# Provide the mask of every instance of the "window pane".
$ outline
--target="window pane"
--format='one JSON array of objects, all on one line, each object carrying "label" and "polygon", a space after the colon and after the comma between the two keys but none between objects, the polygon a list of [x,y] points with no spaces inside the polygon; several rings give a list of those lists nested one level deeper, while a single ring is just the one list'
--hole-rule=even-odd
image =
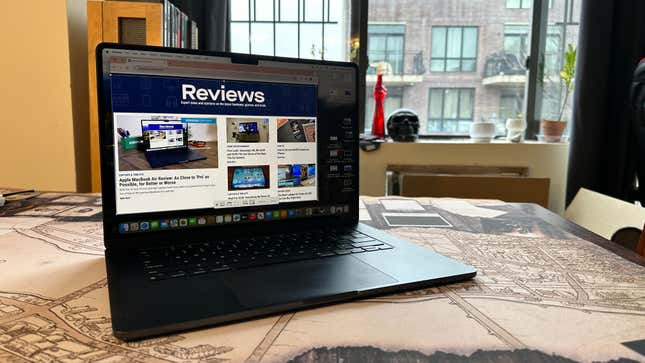
[{"label": "window pane", "polygon": [[452,58],[459,58],[461,55],[462,28],[448,28],[447,49],[447,57]]},{"label": "window pane", "polygon": [[392,35],[387,37],[386,46],[387,52],[386,57],[386,61],[389,65],[393,74],[401,74],[403,70],[403,37],[396,35]]},{"label": "window pane", "polygon": [[[547,33],[544,47],[544,72],[542,80],[538,80],[538,84],[542,86],[542,103],[540,108],[541,114],[535,116],[539,119],[550,119],[554,120],[561,119],[567,121],[571,120],[573,108],[572,100],[575,95],[571,94],[567,95],[567,90],[560,78],[559,74],[563,67],[564,54],[570,43],[575,49],[577,46],[581,6],[580,2],[573,2],[570,10],[565,18],[563,6],[564,1],[558,1],[549,9]],[[565,97],[567,100],[565,105]]]},{"label": "window pane", "polygon": [[520,8],[520,6],[521,0],[506,0],[506,7],[509,8]]},{"label": "window pane", "polygon": [[435,119],[442,119],[442,109],[443,89],[430,89],[429,106],[429,117]]},{"label": "window pane", "polygon": [[447,60],[446,63],[446,71],[449,72],[456,72],[460,71],[460,60],[456,59],[457,60]]},{"label": "window pane", "polygon": [[322,24],[301,24],[300,37],[300,58],[309,59],[322,59]]},{"label": "window pane", "polygon": [[230,42],[232,52],[245,53],[249,53],[249,23],[245,22],[243,23],[231,23],[230,26],[231,35]]},{"label": "window pane", "polygon": [[236,1],[230,1],[231,9],[231,21],[249,21],[249,4],[248,0],[240,0]]},{"label": "window pane", "polygon": [[472,72],[476,71],[476,60],[472,59],[474,60],[462,60],[462,64],[461,71],[466,72]]},{"label": "window pane", "polygon": [[446,28],[442,27],[432,27],[432,58],[437,57],[441,58],[445,57],[446,46],[445,42],[446,32]]},{"label": "window pane", "polygon": [[298,21],[298,0],[280,0],[280,21]]},{"label": "window pane", "polygon": [[264,55],[274,55],[273,42],[274,44],[273,33],[273,25],[265,23],[251,23],[251,53],[255,54]]},{"label": "window pane", "polygon": [[323,0],[304,0],[305,21],[314,21],[319,22],[323,20]]},{"label": "window pane", "polygon": [[458,114],[458,104],[459,94],[458,90],[452,89],[446,89],[444,93],[444,103],[443,114],[445,119],[456,119]]},{"label": "window pane", "polygon": [[445,71],[445,61],[441,60],[437,60],[433,59],[431,62],[431,65],[430,70],[433,72],[441,72]]},{"label": "window pane", "polygon": [[276,56],[293,57],[298,57],[298,24],[276,24],[276,49],[275,54]]},{"label": "window pane", "polygon": [[473,112],[473,94],[472,90],[461,90],[460,96],[459,119],[472,120]]},{"label": "window pane", "polygon": [[382,35],[373,35],[368,38],[368,46],[369,50],[367,51],[371,54],[374,59],[383,60],[385,56],[386,44],[386,36]]},{"label": "window pane", "polygon": [[255,21],[274,21],[274,7],[273,0],[255,0]]},{"label": "window pane", "polygon": [[324,31],[325,35],[324,40],[324,45],[325,53],[324,58],[325,60],[340,61],[347,59],[346,50],[347,48],[346,41],[343,36],[342,31],[340,24],[324,24]]},{"label": "window pane", "polygon": [[329,5],[327,21],[333,22],[337,22],[341,20],[342,20],[342,13],[344,5],[344,0],[329,0]]},{"label": "window pane", "polygon": [[478,28],[464,28],[463,35],[463,44],[462,57],[467,58],[475,58],[477,55],[477,46]]},{"label": "window pane", "polygon": [[521,45],[521,39],[519,36],[515,35],[505,35],[504,42],[504,51],[510,54],[513,54],[519,57],[520,53]]}]

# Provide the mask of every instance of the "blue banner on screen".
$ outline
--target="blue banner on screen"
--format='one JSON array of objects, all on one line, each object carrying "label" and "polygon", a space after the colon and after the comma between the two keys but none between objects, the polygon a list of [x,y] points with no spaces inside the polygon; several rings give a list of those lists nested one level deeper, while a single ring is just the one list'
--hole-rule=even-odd
[{"label": "blue banner on screen", "polygon": [[212,80],[170,77],[121,75],[113,75],[111,80],[113,112],[140,112],[163,113],[200,114],[300,116],[317,116],[317,101],[316,86],[310,85],[222,80]]}]

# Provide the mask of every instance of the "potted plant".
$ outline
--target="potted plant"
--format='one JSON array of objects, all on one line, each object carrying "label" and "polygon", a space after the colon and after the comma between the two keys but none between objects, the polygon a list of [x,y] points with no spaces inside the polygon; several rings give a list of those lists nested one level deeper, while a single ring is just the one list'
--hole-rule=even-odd
[{"label": "potted plant", "polygon": [[560,142],[568,121],[562,119],[568,102],[569,95],[573,91],[574,85],[573,81],[575,76],[576,50],[571,44],[568,44],[564,56],[564,62],[563,67],[559,74],[560,78],[564,84],[565,88],[565,94],[561,110],[557,120],[541,120],[541,126],[544,140],[548,142]]}]

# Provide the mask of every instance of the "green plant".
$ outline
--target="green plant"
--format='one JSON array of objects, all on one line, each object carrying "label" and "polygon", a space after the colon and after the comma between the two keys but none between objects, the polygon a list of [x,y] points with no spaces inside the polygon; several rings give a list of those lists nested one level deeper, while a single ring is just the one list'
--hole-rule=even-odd
[{"label": "green plant", "polygon": [[575,65],[576,61],[577,51],[572,45],[573,44],[568,44],[565,52],[564,53],[564,62],[563,67],[559,74],[561,79],[564,84],[565,88],[565,95],[560,114],[558,120],[562,120],[563,115],[567,104],[570,93],[573,91],[574,85],[573,81],[575,76]]}]

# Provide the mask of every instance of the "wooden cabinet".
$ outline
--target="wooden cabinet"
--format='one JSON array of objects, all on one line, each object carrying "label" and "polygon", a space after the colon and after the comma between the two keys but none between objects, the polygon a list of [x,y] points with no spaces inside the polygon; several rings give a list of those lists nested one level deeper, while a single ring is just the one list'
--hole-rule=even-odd
[{"label": "wooden cabinet", "polygon": [[99,140],[96,67],[95,48],[100,42],[130,43],[162,46],[163,16],[163,4],[159,3],[116,1],[106,1],[88,0],[87,6],[88,48],[89,76],[89,100],[90,144],[91,188],[93,192],[101,191],[99,148]]}]

